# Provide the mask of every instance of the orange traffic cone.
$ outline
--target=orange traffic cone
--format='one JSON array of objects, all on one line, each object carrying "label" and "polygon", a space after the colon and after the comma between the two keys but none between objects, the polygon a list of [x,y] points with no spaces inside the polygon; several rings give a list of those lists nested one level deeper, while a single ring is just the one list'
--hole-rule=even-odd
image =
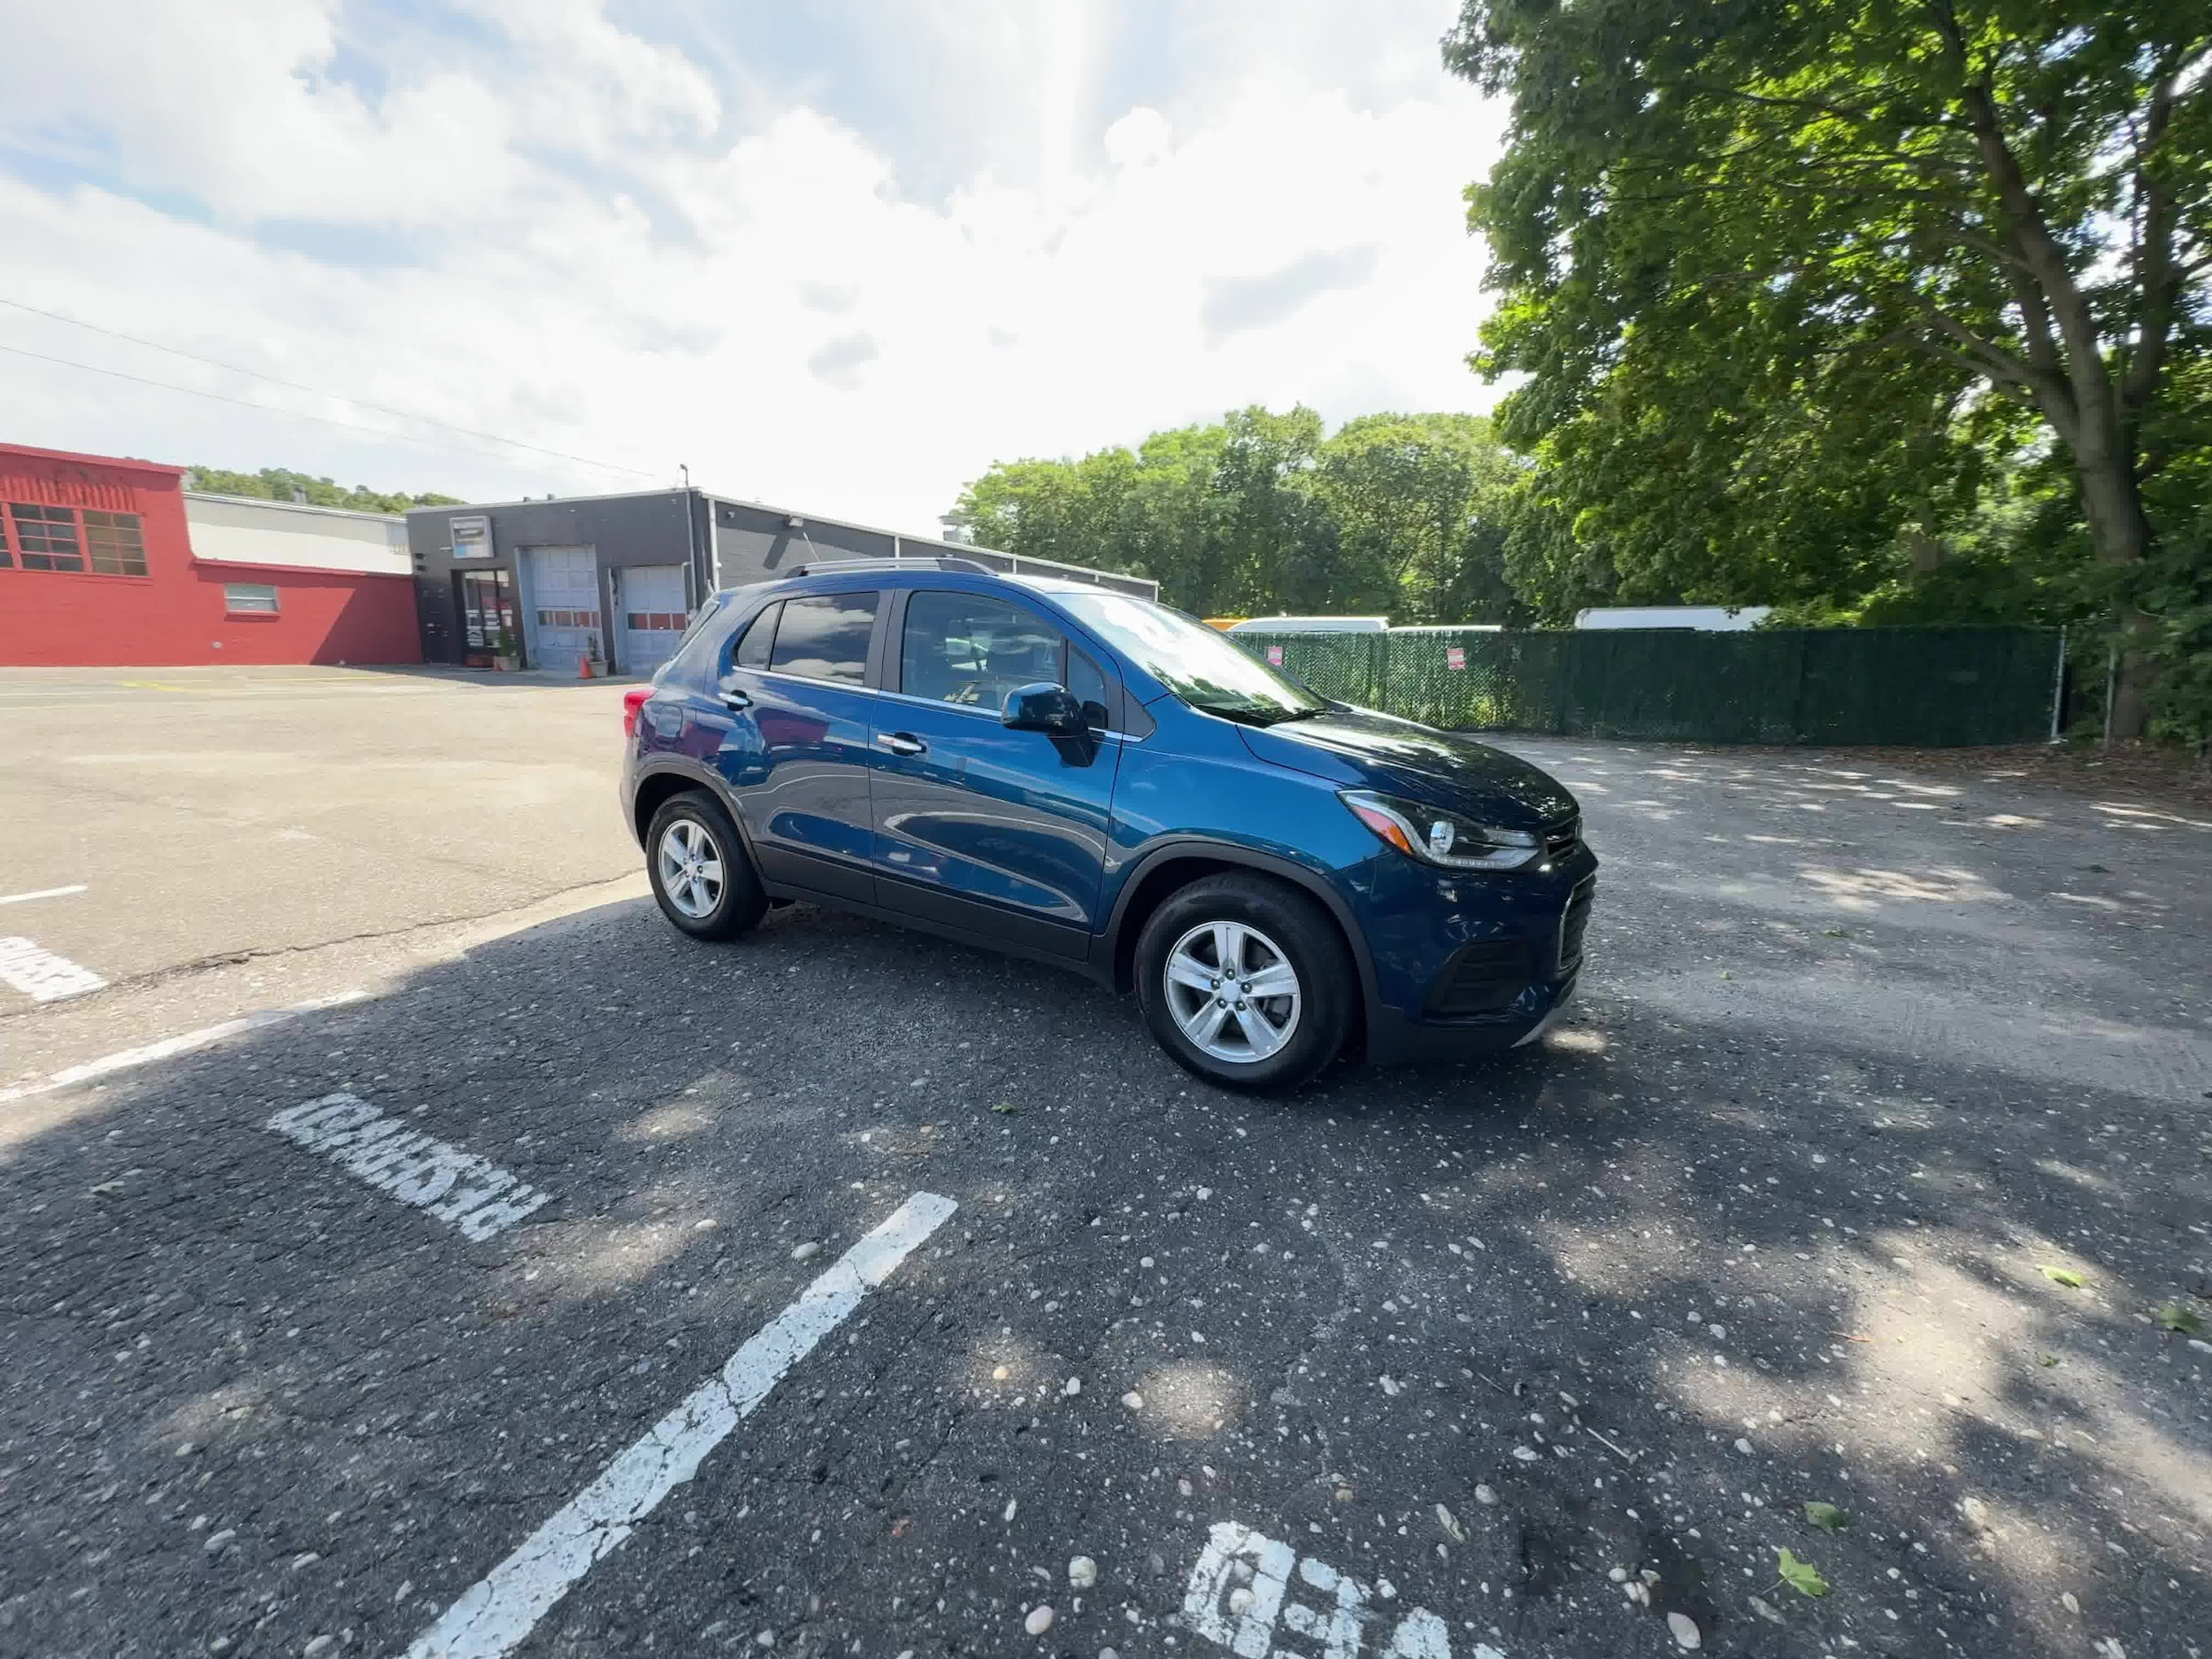
[{"label": "orange traffic cone", "polygon": [[587,652],[580,655],[578,679],[587,680],[595,678],[590,655]]}]

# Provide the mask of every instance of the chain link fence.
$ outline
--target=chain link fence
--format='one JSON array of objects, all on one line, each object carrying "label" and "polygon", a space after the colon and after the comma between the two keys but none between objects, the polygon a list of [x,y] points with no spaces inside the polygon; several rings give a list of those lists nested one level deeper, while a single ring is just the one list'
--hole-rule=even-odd
[{"label": "chain link fence", "polygon": [[1236,641],[1325,695],[1446,728],[1515,730],[1569,735],[1732,744],[1968,746],[2037,741],[2051,736],[2062,637],[2057,629],[1986,626],[1835,629],[1509,631],[1421,627],[1363,634],[1238,634]]}]

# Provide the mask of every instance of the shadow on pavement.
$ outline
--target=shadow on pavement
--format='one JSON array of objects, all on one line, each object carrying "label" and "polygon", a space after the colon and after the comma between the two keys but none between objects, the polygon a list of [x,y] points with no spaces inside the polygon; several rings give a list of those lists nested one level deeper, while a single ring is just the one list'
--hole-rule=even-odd
[{"label": "shadow on pavement", "polygon": [[[0,1260],[14,1382],[0,1409],[4,1644],[38,1652],[296,1651],[322,1634],[393,1652],[806,1284],[801,1243],[836,1253],[918,1187],[959,1199],[954,1222],[547,1622],[549,1652],[739,1647],[769,1629],[779,1652],[1011,1651],[1029,1601],[1057,1600],[1067,1652],[1156,1646],[1209,1522],[1241,1521],[1443,1616],[1457,1652],[1672,1651],[1665,1614],[1684,1613],[1719,1653],[2078,1655],[2098,1640],[2177,1654],[2201,1617],[2212,1495],[2203,1352],[2153,1321],[2208,1247],[2200,1106],[1986,1065],[1910,1062],[1840,1018],[1827,1036],[1729,1007],[1620,994],[1671,956],[1599,953],[1578,1016],[1542,1049],[1440,1072],[1339,1071],[1295,1100],[1250,1101],[1200,1087],[1154,1051],[1132,1006],[1069,977],[798,908],[732,948],[691,946],[635,902],[563,919],[423,972],[399,991],[47,1101],[0,1133]],[[275,1110],[345,1090],[551,1193],[520,1225],[479,1243],[263,1127]],[[1077,1552],[1101,1563],[1091,1611],[1077,1616],[1061,1568]],[[1780,1582],[1778,1548],[1812,1563],[1830,1589],[1816,1598]],[[2147,1138],[2171,1149],[2162,1167],[2108,1158]],[[1815,1526],[1807,1502],[1836,1505],[1843,1530]]]}]

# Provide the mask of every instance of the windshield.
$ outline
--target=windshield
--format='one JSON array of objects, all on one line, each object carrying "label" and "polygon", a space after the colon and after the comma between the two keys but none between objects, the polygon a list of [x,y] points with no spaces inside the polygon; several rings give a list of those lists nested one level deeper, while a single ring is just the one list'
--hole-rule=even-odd
[{"label": "windshield", "polygon": [[1192,707],[1248,724],[1266,725],[1318,713],[1327,706],[1324,700],[1278,673],[1209,626],[1164,606],[1110,593],[1071,593],[1055,592],[1054,598]]}]

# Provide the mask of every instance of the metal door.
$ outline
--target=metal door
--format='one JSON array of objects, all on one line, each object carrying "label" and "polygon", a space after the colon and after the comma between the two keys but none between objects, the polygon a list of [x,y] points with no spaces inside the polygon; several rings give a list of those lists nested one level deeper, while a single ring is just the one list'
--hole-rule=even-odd
[{"label": "metal door", "polygon": [[565,674],[576,673],[581,656],[601,649],[601,618],[595,549],[589,546],[531,548],[521,551],[526,588],[525,618],[532,666]]},{"label": "metal door", "polygon": [[623,638],[618,666],[625,674],[650,675],[673,654],[687,624],[685,566],[621,567],[613,572]]}]

